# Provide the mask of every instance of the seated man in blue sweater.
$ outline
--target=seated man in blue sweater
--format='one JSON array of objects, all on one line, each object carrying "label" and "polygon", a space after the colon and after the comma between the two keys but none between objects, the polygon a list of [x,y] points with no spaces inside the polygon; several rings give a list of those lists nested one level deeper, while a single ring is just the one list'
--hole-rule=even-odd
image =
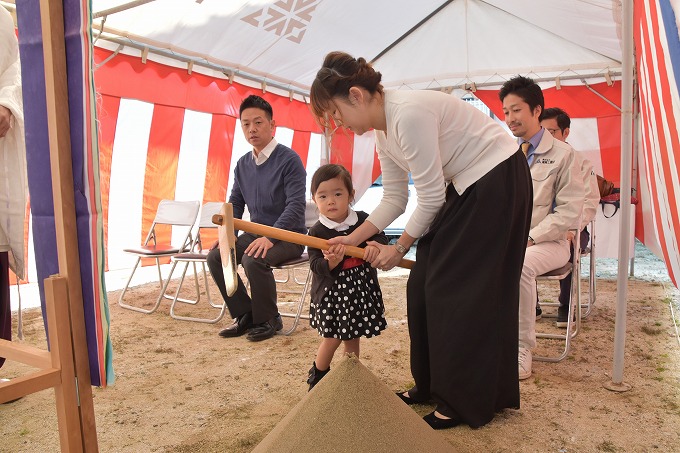
[{"label": "seated man in blue sweater", "polygon": [[[233,206],[234,218],[241,218],[247,205],[252,222],[305,234],[305,205],[306,170],[298,154],[286,146],[277,143],[273,136],[275,124],[271,105],[259,96],[251,95],[241,102],[240,117],[243,133],[254,149],[238,160],[234,173],[234,182],[229,201]],[[304,250],[302,246],[244,232],[236,240],[236,256],[238,263],[242,265],[250,284],[251,296],[247,292],[245,286],[239,276],[237,292],[231,297],[227,296],[219,249],[215,243],[206,258],[212,277],[219,288],[231,314],[235,319],[233,324],[218,334],[223,337],[238,337],[248,332],[247,340],[258,341],[270,338],[283,327],[277,306],[276,284],[271,266],[300,256]]]}]

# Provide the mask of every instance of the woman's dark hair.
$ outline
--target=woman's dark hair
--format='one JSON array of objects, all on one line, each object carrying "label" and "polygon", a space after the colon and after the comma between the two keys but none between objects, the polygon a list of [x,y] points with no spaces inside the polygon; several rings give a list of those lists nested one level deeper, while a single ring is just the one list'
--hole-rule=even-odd
[{"label": "woman's dark hair", "polygon": [[271,121],[273,117],[273,110],[270,104],[266,100],[259,96],[255,95],[250,95],[242,101],[239,111],[239,118],[240,118],[244,110],[250,108],[256,108],[260,109],[264,111],[266,115],[268,120]]},{"label": "woman's dark hair", "polygon": [[542,117],[542,113],[544,109],[544,97],[540,86],[534,82],[531,78],[521,76],[517,76],[505,82],[499,92],[499,96],[501,103],[508,94],[513,94],[523,99],[529,106],[532,112],[534,111],[537,106],[541,106],[541,116],[539,116],[539,120],[543,119]]},{"label": "woman's dark hair", "polygon": [[382,77],[381,73],[374,70],[372,66],[363,58],[356,59],[344,52],[334,51],[326,55],[322,67],[317,73],[310,90],[311,106],[313,113],[322,127],[331,127],[325,113],[331,110],[334,96],[347,99],[349,95],[349,89],[353,86],[361,87],[371,94],[383,93],[383,88],[380,82]]},{"label": "woman's dark hair", "polygon": [[348,192],[352,198],[354,191],[351,175],[347,169],[344,166],[336,164],[325,164],[318,168],[314,174],[311,181],[311,193],[313,197],[321,183],[338,177],[342,180],[348,191]]}]

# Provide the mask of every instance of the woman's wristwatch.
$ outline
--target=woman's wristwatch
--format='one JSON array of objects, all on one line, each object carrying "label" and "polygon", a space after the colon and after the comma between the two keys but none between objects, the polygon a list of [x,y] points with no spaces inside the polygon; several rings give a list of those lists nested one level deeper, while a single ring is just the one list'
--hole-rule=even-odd
[{"label": "woman's wristwatch", "polygon": [[408,252],[408,248],[405,247],[398,242],[394,242],[396,243],[394,244],[396,249],[400,254],[404,255]]},{"label": "woman's wristwatch", "polygon": [[530,236],[529,235],[528,240],[532,242],[533,245],[536,245],[536,241]]}]

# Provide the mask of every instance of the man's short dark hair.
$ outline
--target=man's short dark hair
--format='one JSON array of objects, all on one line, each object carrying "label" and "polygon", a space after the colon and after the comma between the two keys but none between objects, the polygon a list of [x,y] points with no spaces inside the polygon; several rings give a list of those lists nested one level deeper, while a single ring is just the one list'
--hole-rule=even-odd
[{"label": "man's short dark hair", "polygon": [[259,96],[255,95],[250,95],[241,102],[239,113],[239,119],[245,109],[252,108],[257,108],[262,110],[266,112],[267,119],[271,121],[273,117],[273,110],[270,104],[266,100]]},{"label": "man's short dark hair", "polygon": [[[541,113],[544,109],[544,97],[540,86],[537,84],[530,78],[522,76],[517,76],[505,82],[499,92],[499,96],[501,103],[508,94],[513,94],[523,99],[529,106],[532,112],[533,112],[537,105],[541,107]],[[542,114],[538,119],[543,119]]]},{"label": "man's short dark hair", "polygon": [[556,119],[557,124],[560,129],[563,134],[566,128],[570,128],[570,117],[565,111],[560,108],[554,107],[544,110],[540,120]]}]

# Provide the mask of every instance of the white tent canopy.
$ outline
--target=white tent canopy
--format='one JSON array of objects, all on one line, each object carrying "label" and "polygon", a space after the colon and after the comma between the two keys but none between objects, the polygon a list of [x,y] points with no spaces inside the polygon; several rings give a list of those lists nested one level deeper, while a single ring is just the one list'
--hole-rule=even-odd
[{"label": "white tent canopy", "polygon": [[225,74],[265,82],[268,87],[306,94],[326,53],[332,50],[342,50],[374,62],[387,88],[425,88],[498,85],[516,74],[529,74],[540,80],[555,79],[600,82],[621,72],[620,19],[619,2],[608,0],[581,0],[566,2],[559,0],[424,0],[416,2],[385,0],[359,1],[301,0],[273,1],[173,0],[93,0],[93,28],[103,31],[96,44],[115,50],[123,44],[122,53],[147,54],[149,58],[162,60],[159,55],[170,56],[195,70],[204,66]]}]

